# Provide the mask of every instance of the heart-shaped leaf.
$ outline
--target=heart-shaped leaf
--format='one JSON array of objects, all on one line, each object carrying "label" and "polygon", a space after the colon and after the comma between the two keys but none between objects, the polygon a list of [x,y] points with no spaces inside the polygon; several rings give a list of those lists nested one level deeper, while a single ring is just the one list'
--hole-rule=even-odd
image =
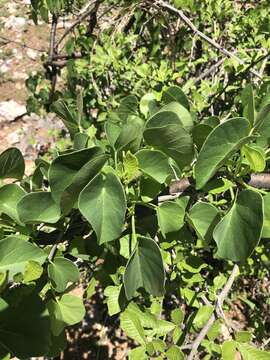
[{"label": "heart-shaped leaf", "polygon": [[243,190],[237,197],[232,207],[229,211],[216,226],[213,233],[213,236],[218,248],[217,255],[218,257],[237,262],[242,261],[249,257],[259,242],[261,235],[263,223],[263,217],[264,213],[263,208],[263,197],[258,193],[251,190]]},{"label": "heart-shaped leaf", "polygon": [[76,265],[71,261],[62,257],[58,257],[54,259],[53,263],[49,264],[48,269],[48,275],[51,282],[54,288],[57,292],[64,292],[69,282],[73,282],[74,283],[78,281],[79,277],[79,271]]},{"label": "heart-shaped leaf", "polygon": [[155,241],[149,238],[139,236],[137,240],[138,241],[137,246],[131,256],[127,264],[124,276],[124,283],[127,299],[130,300],[134,296],[137,289],[142,287],[153,296],[162,296],[164,292],[165,273],[161,254],[158,246]]},{"label": "heart-shaped leaf", "polygon": [[47,303],[47,307],[50,315],[51,323],[51,328],[54,335],[57,336],[63,331],[66,326],[74,325],[79,322],[83,319],[85,313],[85,309],[83,303],[81,299],[75,296],[69,294],[65,294],[59,299],[55,300],[57,301],[51,300]]},{"label": "heart-shaped leaf", "polygon": [[248,135],[250,128],[249,122],[244,118],[233,118],[221,124],[212,130],[202,147],[195,165],[194,173],[196,181],[196,188],[201,189],[207,182],[227,160],[230,156],[239,150],[241,147],[251,139]]},{"label": "heart-shaped leaf", "polygon": [[21,179],[24,175],[25,167],[24,159],[19,149],[15,148],[9,148],[0,154],[0,179],[9,178]]},{"label": "heart-shaped leaf", "polygon": [[79,209],[84,217],[86,218],[93,228],[97,236],[99,244],[100,244],[114,240],[120,236],[123,229],[126,207],[126,200],[124,190],[116,175],[112,173],[98,175],[88,183],[79,196]]}]

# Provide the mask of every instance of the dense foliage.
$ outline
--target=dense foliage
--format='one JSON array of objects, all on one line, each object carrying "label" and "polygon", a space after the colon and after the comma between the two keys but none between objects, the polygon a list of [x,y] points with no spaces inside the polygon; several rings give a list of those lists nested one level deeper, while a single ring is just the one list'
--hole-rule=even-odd
[{"label": "dense foliage", "polygon": [[[84,298],[90,298],[99,286],[104,290],[109,316],[119,315],[121,328],[134,342],[134,347],[129,353],[129,359],[192,359],[199,350],[200,358],[232,360],[240,353],[243,359],[269,359],[270,354],[264,344],[269,336],[269,319],[257,314],[256,304],[241,295],[251,314],[248,325],[241,331],[225,318],[222,310],[224,299],[221,295],[231,279],[240,273],[244,279],[253,274],[258,280],[269,276],[270,198],[267,186],[256,187],[250,180],[252,175],[269,171],[270,103],[267,79],[254,91],[250,83],[241,92],[244,77],[249,73],[245,66],[226,59],[216,75],[195,81],[199,74],[210,67],[209,59],[216,59],[216,52],[198,38],[193,39],[188,29],[177,22],[176,18],[154,7],[152,16],[145,2],[107,1],[105,5],[122,11],[116,13],[117,26],[105,23],[103,31],[87,34],[90,26],[80,25],[67,39],[65,46],[68,56],[58,89],[52,92],[52,77],[61,73],[58,67],[44,58],[47,80],[40,74],[26,81],[33,93],[28,102],[29,109],[40,110],[41,105],[55,112],[63,121],[70,135],[71,145],[62,151],[36,160],[36,168],[31,176],[26,176],[23,156],[17,148],[9,148],[0,155],[0,252],[0,355],[4,360],[11,357],[26,358],[37,356],[56,357],[66,346],[66,328],[81,321],[85,314],[83,300],[72,293],[79,281],[87,283]],[[249,63],[262,55],[243,51],[248,47],[268,49],[269,25],[264,17],[270,12],[263,0],[255,7],[238,6],[236,12],[231,1],[209,1],[198,2],[194,1],[175,1],[175,6],[186,8],[204,32],[223,42],[224,47],[235,46]],[[84,2],[32,0],[32,16],[36,21],[41,16],[47,22],[49,13],[56,17],[76,11]],[[213,322],[195,349],[194,340],[211,318]],[[241,35],[252,28],[254,33],[246,37]],[[242,11],[248,15],[239,22],[239,15]],[[270,295],[266,293],[262,295],[264,303]],[[84,56],[74,59],[75,52]]]}]

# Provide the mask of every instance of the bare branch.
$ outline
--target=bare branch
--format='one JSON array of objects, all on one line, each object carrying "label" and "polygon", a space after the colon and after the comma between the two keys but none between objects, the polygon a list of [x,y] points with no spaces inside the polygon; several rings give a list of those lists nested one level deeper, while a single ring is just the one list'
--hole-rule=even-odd
[{"label": "bare branch", "polygon": [[100,4],[100,0],[96,0],[91,3],[93,4],[89,4],[86,11],[79,16],[73,23],[70,27],[65,30],[67,31],[65,31],[57,42],[56,44],[56,48],[58,48],[60,44],[73,29],[83,21],[89,16],[90,16],[92,12],[96,11],[96,7]]},{"label": "bare branch", "polygon": [[[156,0],[155,5],[156,5],[173,13],[177,15],[194,33],[214,47],[228,57],[235,59],[239,64],[246,65],[246,63],[240,58],[232,52],[224,48],[214,40],[206,35],[198,29],[184,13],[180,10],[162,0]],[[254,75],[260,79],[262,78],[260,73],[255,70],[251,69],[250,68],[250,72]]]},{"label": "bare branch", "polygon": [[[192,345],[192,348],[187,358],[187,360],[193,360],[195,355],[196,355],[198,348],[213,324],[216,319],[215,313],[213,313],[205,325],[197,336]],[[216,305],[216,311],[218,308],[218,306],[222,306],[232,286],[235,279],[239,272],[239,268],[237,264],[235,264],[229,277],[228,280],[223,288],[221,292],[218,296],[218,305]]]},{"label": "bare branch", "polygon": [[14,40],[11,39],[4,36],[0,35],[0,39],[1,39],[5,42],[4,46],[5,45],[9,43],[13,43],[16,44],[21,47],[23,48],[27,48],[35,51],[43,53],[44,51],[45,53],[45,49],[40,49],[30,46],[27,44],[26,43]]}]

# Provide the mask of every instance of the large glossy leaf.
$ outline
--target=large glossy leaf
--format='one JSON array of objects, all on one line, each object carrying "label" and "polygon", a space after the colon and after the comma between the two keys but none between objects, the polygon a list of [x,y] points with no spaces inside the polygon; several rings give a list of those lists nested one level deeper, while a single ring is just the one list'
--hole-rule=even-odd
[{"label": "large glossy leaf", "polygon": [[23,157],[19,149],[15,148],[9,148],[0,154],[0,179],[9,178],[21,179],[24,175],[25,165]]},{"label": "large glossy leaf", "polygon": [[81,191],[87,184],[101,169],[107,160],[107,157],[98,146],[93,148],[85,149],[62,155],[55,159],[52,164],[49,171],[49,181],[52,193],[52,196],[56,203],[60,204],[63,211],[68,212],[75,204]]},{"label": "large glossy leaf", "polygon": [[0,352],[2,347],[18,358],[23,359],[42,356],[46,355],[49,350],[51,343],[50,323],[48,314],[42,301],[37,295],[30,295],[22,298],[14,304],[13,303],[7,304],[6,309],[0,312]]},{"label": "large glossy leaf", "polygon": [[97,236],[99,244],[100,244],[114,240],[120,236],[123,229],[126,207],[126,200],[123,188],[117,176],[112,173],[98,175],[92,180],[89,183],[82,191],[79,198],[79,209],[85,218],[86,218],[93,228]]},{"label": "large glossy leaf", "polygon": [[19,216],[17,210],[17,205],[20,200],[26,193],[21,187],[15,184],[7,184],[0,188],[0,214],[3,213],[7,215],[16,222],[21,225],[22,224],[19,218]]},{"label": "large glossy leaf", "polygon": [[18,202],[17,207],[17,211],[20,219],[22,223],[38,223],[42,222],[47,223],[55,223],[59,220],[61,216],[60,207],[54,201],[50,192],[35,192],[27,194]]},{"label": "large glossy leaf", "polygon": [[242,145],[249,141],[248,135],[250,128],[249,122],[244,118],[233,118],[221,124],[212,130],[202,147],[195,165],[194,173],[196,181],[196,188],[201,189],[207,182],[227,160],[229,157],[240,149]]},{"label": "large glossy leaf", "polygon": [[162,258],[158,245],[152,239],[139,236],[137,240],[138,241],[137,246],[131,256],[127,264],[124,276],[124,283],[127,299],[130,300],[135,294],[136,290],[142,287],[153,296],[162,296],[164,292],[164,288],[165,276]]},{"label": "large glossy leaf", "polygon": [[51,328],[54,335],[57,336],[63,331],[66,326],[74,325],[79,322],[83,319],[85,313],[85,309],[83,303],[81,299],[75,296],[69,294],[65,294],[60,298],[55,300],[51,300],[47,303],[47,307],[50,315],[51,323]]},{"label": "large glossy leaf", "polygon": [[49,264],[48,269],[48,275],[54,289],[58,292],[64,292],[69,282],[77,282],[79,279],[79,271],[76,265],[71,261],[65,258],[61,257],[58,257],[54,259],[53,263]]},{"label": "large glossy leaf", "polygon": [[170,103],[164,106],[160,109],[161,112],[166,111],[166,112],[169,111],[175,113],[180,121],[185,130],[190,131],[193,126],[193,120],[190,113],[185,107],[180,104],[176,102],[170,102]]},{"label": "large glossy leaf", "polygon": [[144,132],[144,137],[147,144],[157,149],[162,151],[169,156],[174,159],[178,166],[182,168],[187,165],[192,161],[194,152],[193,143],[192,139],[190,135],[184,128],[178,116],[175,112],[171,111],[159,111],[150,118],[146,124],[146,128]]},{"label": "large glossy leaf", "polygon": [[242,190],[233,205],[229,211],[217,225],[214,230],[213,236],[218,248],[217,255],[218,257],[238,262],[239,261],[243,261],[250,256],[256,246],[257,246],[261,236],[263,221],[263,197],[258,193],[251,190]]},{"label": "large glossy leaf", "polygon": [[160,151],[154,150],[143,149],[136,153],[137,158],[139,163],[139,168],[147,175],[151,177],[155,180],[161,184],[165,182],[168,177],[171,173],[171,169],[169,165],[168,159],[166,155]]},{"label": "large glossy leaf", "polygon": [[25,268],[27,264],[30,260],[33,260],[40,264],[43,264],[47,256],[45,252],[36,246],[22,239],[18,236],[8,236],[0,241],[0,272],[8,271],[10,279],[17,273],[24,273]]},{"label": "large glossy leaf", "polygon": [[188,217],[191,223],[199,238],[207,242],[211,241],[213,230],[219,219],[220,218],[218,209],[213,205],[209,203],[201,202],[197,202],[189,211]]},{"label": "large glossy leaf", "polygon": [[171,232],[175,232],[181,229],[181,228],[184,224],[185,209],[182,207],[176,202],[175,202],[170,201],[162,203],[157,209],[157,213],[158,223],[160,229],[163,236],[166,236],[166,234]]}]

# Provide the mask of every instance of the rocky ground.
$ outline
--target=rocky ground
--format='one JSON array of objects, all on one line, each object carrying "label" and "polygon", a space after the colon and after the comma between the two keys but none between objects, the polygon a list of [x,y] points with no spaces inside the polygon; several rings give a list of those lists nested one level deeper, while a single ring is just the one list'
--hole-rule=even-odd
[{"label": "rocky ground", "polygon": [[25,86],[25,81],[30,74],[41,69],[40,55],[45,51],[48,46],[49,32],[49,25],[42,23],[36,26],[29,18],[29,6],[30,0],[17,0],[10,1],[4,0],[0,0],[0,153],[7,148],[13,146],[20,148],[28,163],[27,171],[30,171],[32,160],[44,149],[51,145],[56,140],[55,136],[62,125],[58,120],[51,116],[40,117],[34,114],[26,115],[26,108],[27,90]]}]

